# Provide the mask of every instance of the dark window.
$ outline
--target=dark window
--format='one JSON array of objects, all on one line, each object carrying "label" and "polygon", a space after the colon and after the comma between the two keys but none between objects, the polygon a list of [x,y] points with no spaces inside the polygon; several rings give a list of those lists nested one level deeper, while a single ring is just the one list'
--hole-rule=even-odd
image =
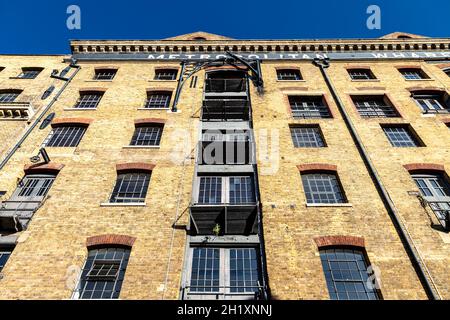
[{"label": "dark window", "polygon": [[118,247],[107,247],[109,248],[104,248],[89,250],[88,257],[82,271],[81,277],[74,298],[79,299],[118,299],[119,297],[130,254],[130,249]]},{"label": "dark window", "polygon": [[172,69],[157,69],[155,72],[155,80],[176,80],[177,74],[178,74],[178,70]]},{"label": "dark window", "polygon": [[332,300],[379,300],[380,296],[375,288],[375,284],[368,279],[370,275],[367,270],[368,264],[362,251],[349,248],[331,248],[329,249],[320,250],[320,255],[329,293]]},{"label": "dark window", "polygon": [[0,67],[0,72],[4,70],[5,68],[4,67]]},{"label": "dark window", "polygon": [[5,91],[4,89],[4,91],[0,91],[0,103],[7,103],[14,102],[20,94],[22,92],[18,90],[9,90]]},{"label": "dark window", "polygon": [[0,248],[0,272],[1,272],[9,258],[11,254],[11,250],[7,250],[2,248]]},{"label": "dark window", "polygon": [[349,69],[348,72],[352,80],[371,80],[376,79],[376,78],[370,69]]},{"label": "dark window", "polygon": [[295,147],[325,147],[325,144],[322,133],[319,126],[294,126],[290,128],[293,141]]},{"label": "dark window", "polygon": [[447,75],[448,76],[450,77],[450,68],[445,69],[443,70]]},{"label": "dark window", "polygon": [[423,146],[422,142],[420,141],[415,133],[408,125],[395,126],[393,125],[387,125],[382,127],[387,137],[391,143],[395,147],[416,147]]},{"label": "dark window", "polygon": [[355,105],[361,117],[399,117],[397,110],[392,106],[390,102],[388,102],[386,97],[382,96],[353,96],[352,98]]},{"label": "dark window", "polygon": [[115,69],[96,69],[95,72],[94,80],[113,80],[117,72],[117,70]]},{"label": "dark window", "polygon": [[135,172],[133,173],[127,173],[119,174],[113,191],[109,201],[112,203],[141,203],[145,202],[145,200],[149,184],[150,178],[150,173]]},{"label": "dark window", "polygon": [[201,177],[200,179],[198,203],[203,204],[218,204],[222,203],[222,177]]},{"label": "dark window", "polygon": [[43,69],[41,68],[22,68],[22,72],[19,74],[17,78],[24,79],[35,79]]},{"label": "dark window", "polygon": [[84,92],[80,94],[80,98],[79,99],[74,107],[75,108],[80,108],[85,109],[83,108],[90,109],[96,109],[103,95],[103,93],[95,92]]},{"label": "dark window", "polygon": [[344,195],[337,177],[335,174],[327,173],[312,173],[310,174],[303,174],[301,175],[307,203],[314,204],[344,203],[346,202]]},{"label": "dark window", "polygon": [[281,69],[277,70],[277,76],[278,80],[302,80],[302,77],[300,71],[296,69]]},{"label": "dark window", "polygon": [[319,96],[289,96],[289,102],[291,107],[292,113],[294,118],[331,118],[330,112],[328,108],[324,102],[323,97]]},{"label": "dark window", "polygon": [[192,248],[192,260],[190,280],[190,292],[197,293],[214,293],[219,294],[248,293],[253,296],[259,291],[261,280],[257,252],[257,248]]},{"label": "dark window", "polygon": [[229,177],[229,204],[246,204],[255,202],[255,197],[252,178],[248,176],[243,176],[239,177]]},{"label": "dark window", "polygon": [[135,131],[130,144],[133,146],[159,146],[163,129],[163,125],[157,124],[148,124],[144,125],[140,125],[135,128]]},{"label": "dark window", "polygon": [[445,100],[445,93],[427,92],[423,91],[413,92],[413,97],[416,102],[424,113],[448,113],[450,108]]},{"label": "dark window", "polygon": [[169,92],[148,92],[147,95],[147,99],[145,104],[145,108],[153,108],[160,109],[169,108],[170,104],[171,97],[171,93]]},{"label": "dark window", "polygon": [[403,76],[406,80],[416,80],[429,79],[429,78],[424,72],[424,71],[419,68],[401,68],[403,69],[399,69],[399,71]]},{"label": "dark window", "polygon": [[59,126],[53,129],[49,135],[44,143],[45,146],[52,147],[77,147],[82,138],[86,130],[86,126],[78,125],[71,125],[69,126]]}]

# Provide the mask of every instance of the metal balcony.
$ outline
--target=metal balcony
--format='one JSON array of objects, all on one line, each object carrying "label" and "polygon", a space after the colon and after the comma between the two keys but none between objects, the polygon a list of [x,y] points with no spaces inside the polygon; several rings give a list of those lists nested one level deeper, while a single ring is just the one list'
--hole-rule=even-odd
[{"label": "metal balcony", "polygon": [[212,79],[205,79],[205,93],[220,93],[235,92],[233,93],[240,92],[247,92],[247,82],[245,78],[231,78],[225,79],[216,78]]},{"label": "metal balcony", "polygon": [[41,201],[9,201],[3,201],[0,205],[0,230],[5,231],[20,231],[25,230],[27,226],[32,217],[37,210],[41,204]]},{"label": "metal balcony", "polygon": [[[195,203],[190,205],[190,212],[193,224],[196,234],[201,235],[212,235],[216,234],[221,235],[242,235],[257,234],[257,214],[258,206],[256,202],[252,203],[232,204],[221,203],[219,204],[211,204]],[[220,231],[216,229],[217,225],[220,226]]]},{"label": "metal balcony", "polygon": [[34,111],[30,102],[0,102],[0,120],[28,120],[34,115]]},{"label": "metal balcony", "polygon": [[247,99],[205,99],[203,102],[201,120],[204,121],[249,121],[250,117],[250,113],[249,102]]},{"label": "metal balcony", "polygon": [[[263,286],[259,285],[254,287],[251,287],[252,291],[242,292],[231,292],[234,291],[244,291],[250,289],[249,287],[241,287],[237,286],[233,287],[227,286],[205,287],[195,286],[186,286],[182,288],[182,294],[183,300],[265,300],[266,295],[266,290]],[[209,289],[212,292],[208,292]]]}]

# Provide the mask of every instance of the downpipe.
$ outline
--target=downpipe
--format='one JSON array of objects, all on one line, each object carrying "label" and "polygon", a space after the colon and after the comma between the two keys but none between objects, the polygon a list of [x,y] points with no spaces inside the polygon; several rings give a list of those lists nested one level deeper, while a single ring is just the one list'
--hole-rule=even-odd
[{"label": "downpipe", "polygon": [[328,59],[315,58],[313,64],[319,68],[326,83],[351,134],[354,140],[362,158],[365,163],[368,170],[375,182],[377,188],[387,209],[402,240],[405,245],[407,251],[419,278],[423,285],[427,295],[432,300],[442,300],[426,276],[426,272],[420,263],[420,259],[413,249],[415,247],[410,238],[404,229],[398,213],[386,189],[381,181],[381,179],[375,167],[370,159],[366,150],[358,134],[354,125],[345,109],[344,105],[337,92],[331,80],[326,71],[330,63]]}]

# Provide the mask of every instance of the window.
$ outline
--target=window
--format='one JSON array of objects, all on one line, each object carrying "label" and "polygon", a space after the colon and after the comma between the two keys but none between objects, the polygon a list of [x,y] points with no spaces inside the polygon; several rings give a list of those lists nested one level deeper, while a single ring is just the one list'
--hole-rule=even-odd
[{"label": "window", "polygon": [[200,294],[206,295],[210,293],[214,294],[233,295],[233,294],[241,296],[246,293],[256,298],[260,290],[261,276],[259,268],[259,261],[257,252],[257,248],[228,248],[206,247],[195,247],[191,249],[191,257],[189,293]]},{"label": "window", "polygon": [[391,143],[393,147],[420,147],[424,145],[419,139],[415,132],[411,129],[409,125],[393,126],[395,125],[382,125],[383,130]]},{"label": "window", "polygon": [[74,107],[74,108],[87,109],[96,109],[103,95],[103,93],[97,92],[84,92],[80,94],[80,98],[79,99]]},{"label": "window", "polygon": [[450,77],[450,68],[445,69],[444,70],[443,69],[444,73],[448,74],[446,75]]},{"label": "window", "polygon": [[425,74],[423,70],[419,68],[402,68],[397,70],[399,70],[399,71],[403,76],[406,80],[418,80],[429,79],[429,77]]},{"label": "window", "polygon": [[295,147],[308,147],[312,148],[319,147],[326,147],[325,142],[320,128],[317,124],[313,126],[294,126],[290,128],[293,141]]},{"label": "window", "polygon": [[25,202],[30,199],[35,198],[35,200],[43,199],[48,192],[55,179],[55,175],[42,175],[26,175],[20,183],[18,187],[13,195],[14,200],[23,201]]},{"label": "window", "polygon": [[376,78],[370,69],[349,69],[348,71],[349,75],[352,80],[372,80],[376,79]]},{"label": "window", "polygon": [[370,275],[367,270],[368,265],[364,253],[360,250],[353,248],[329,248],[320,250],[320,256],[331,300],[379,300],[380,297],[372,282],[368,279]]},{"label": "window", "polygon": [[417,91],[413,93],[413,98],[419,106],[423,113],[449,113],[449,107],[445,100],[445,94],[440,92],[435,92]]},{"label": "window", "polygon": [[331,118],[330,112],[327,106],[325,105],[323,97],[319,96],[289,96],[289,101],[292,111],[293,117],[297,119],[302,118]]},{"label": "window", "polygon": [[4,90],[0,91],[0,103],[7,103],[14,102],[20,94],[23,91],[19,90]]},{"label": "window", "polygon": [[169,92],[148,92],[147,95],[147,99],[145,104],[145,108],[154,109],[164,109],[169,108],[170,104],[171,97],[171,93]]},{"label": "window", "polygon": [[252,176],[232,176],[228,177],[206,176],[201,176],[199,179],[198,204],[252,204],[256,201]]},{"label": "window", "polygon": [[412,176],[422,196],[428,203],[430,207],[444,228],[449,230],[450,226],[450,205],[450,186],[446,177],[442,174],[430,172],[428,173],[421,173],[413,174]]},{"label": "window", "polygon": [[361,117],[368,117],[366,118],[375,117],[400,117],[397,111],[387,99],[386,97],[382,96],[353,96],[352,99]]},{"label": "window", "polygon": [[19,74],[17,78],[24,79],[35,79],[43,69],[44,68],[22,68],[22,72]]},{"label": "window", "polygon": [[96,69],[95,71],[94,80],[113,80],[117,72],[117,69]]},{"label": "window", "polygon": [[118,299],[119,297],[128,262],[129,261],[130,249],[121,247],[108,247],[89,250],[87,259],[82,271],[80,280],[74,295],[74,299]]},{"label": "window", "polygon": [[11,250],[3,249],[5,248],[0,248],[0,272],[1,272],[9,258],[11,254]]},{"label": "window", "polygon": [[135,131],[131,141],[130,145],[135,146],[159,146],[163,129],[163,125],[159,124],[146,124],[144,125],[140,125],[135,128]]},{"label": "window", "polygon": [[61,126],[56,127],[52,130],[44,143],[45,146],[50,147],[77,147],[82,138],[86,130],[86,126],[81,125],[77,125],[73,125]]},{"label": "window", "polygon": [[278,80],[302,80],[302,77],[300,71],[296,69],[278,69],[277,72],[277,76]]},{"label": "window", "polygon": [[144,203],[145,201],[150,179],[150,173],[136,172],[126,173],[118,174],[117,180],[114,188],[110,198],[110,203]]},{"label": "window", "polygon": [[342,190],[340,184],[336,175],[331,173],[309,173],[307,174],[302,174],[302,180],[306,198],[308,204],[322,204],[341,203],[345,203],[346,201]]},{"label": "window", "polygon": [[174,69],[159,69],[155,70],[155,80],[176,80],[177,74],[178,74],[178,70]]}]

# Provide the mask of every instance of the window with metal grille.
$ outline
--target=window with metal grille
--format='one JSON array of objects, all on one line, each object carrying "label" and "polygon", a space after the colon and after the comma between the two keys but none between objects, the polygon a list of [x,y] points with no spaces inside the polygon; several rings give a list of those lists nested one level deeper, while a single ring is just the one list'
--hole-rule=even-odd
[{"label": "window with metal grille", "polygon": [[311,148],[320,147],[326,147],[325,142],[319,125],[312,126],[294,126],[290,127],[292,139],[295,147],[307,147]]},{"label": "window with metal grille", "polygon": [[0,248],[0,272],[1,272],[9,258],[11,254],[11,250],[7,250],[3,248]]},{"label": "window with metal grille", "polygon": [[447,178],[442,174],[431,172],[427,173],[417,173],[412,175],[412,179],[413,178],[422,196],[436,215],[440,222],[445,228],[449,228],[448,222],[446,219],[446,214],[450,215],[450,185]]},{"label": "window with metal grille", "polygon": [[145,202],[145,200],[149,184],[150,178],[150,173],[136,172],[132,172],[130,173],[123,173],[118,175],[116,183],[110,198],[110,203],[141,203]]},{"label": "window with metal grille", "polygon": [[407,125],[396,126],[392,125],[382,125],[382,128],[391,144],[395,147],[419,147],[424,145],[419,139],[414,131]]},{"label": "window with metal grille", "polygon": [[104,93],[100,92],[84,92],[80,94],[80,98],[79,99],[74,107],[74,108],[87,109],[96,109]]},{"label": "window with metal grille", "polygon": [[320,255],[329,293],[331,300],[377,300],[382,299],[376,289],[376,285],[368,278],[372,275],[368,273],[368,263],[363,252],[355,248],[330,248],[321,250]]},{"label": "window with metal grille", "polygon": [[176,80],[177,74],[178,74],[178,70],[174,69],[159,69],[155,70],[155,80]]},{"label": "window with metal grille", "polygon": [[323,97],[319,96],[289,96],[289,101],[293,117],[296,118],[331,118],[331,114],[327,106],[324,101]]},{"label": "window with metal grille", "polygon": [[118,299],[119,297],[129,258],[130,252],[130,248],[116,247],[108,247],[89,250],[87,259],[82,271],[79,283],[73,297],[75,299]]},{"label": "window with metal grille", "polygon": [[424,113],[448,113],[450,109],[446,102],[442,93],[438,93],[438,94],[430,92],[417,92],[413,94],[413,98],[419,106]]},{"label": "window with metal grille", "polygon": [[145,104],[145,108],[154,109],[164,109],[169,108],[170,104],[171,96],[171,92],[148,92],[147,95],[147,99]]},{"label": "window with metal grille", "polygon": [[7,103],[14,102],[20,94],[22,92],[18,90],[10,90],[6,91],[2,90],[4,91],[0,91],[0,103]]},{"label": "window with metal grille", "polygon": [[353,96],[352,99],[361,117],[399,117],[399,113],[397,111],[387,99],[386,97],[382,96]]},{"label": "window with metal grille", "polygon": [[134,134],[131,141],[130,145],[135,146],[159,146],[160,144],[163,128],[163,124],[147,124],[143,125],[136,126]]},{"label": "window with metal grille", "polygon": [[352,80],[371,80],[376,79],[376,78],[370,69],[349,69],[348,71],[349,75]]},{"label": "window with metal grille", "polygon": [[261,276],[259,268],[259,261],[257,252],[257,248],[238,248],[196,247],[191,249],[192,255],[190,278],[189,291],[195,293],[211,293],[222,294],[247,293],[254,295],[260,290]]},{"label": "window with metal grille", "polygon": [[205,176],[199,178],[198,204],[219,204],[223,203],[230,204],[252,204],[256,202],[253,178],[250,176],[225,176],[221,177]]},{"label": "window with metal grille", "polygon": [[117,72],[117,70],[115,69],[96,69],[95,71],[94,80],[113,80]]},{"label": "window with metal grille", "polygon": [[44,68],[22,68],[22,72],[17,76],[17,78],[24,79],[35,79],[43,69]]},{"label": "window with metal grille", "polygon": [[278,80],[302,80],[302,77],[300,71],[296,69],[278,69],[277,72],[277,76]]},{"label": "window with metal grille", "polygon": [[403,69],[399,69],[399,71],[403,76],[406,80],[416,80],[429,79],[429,78],[424,72],[424,71],[418,68],[401,68]]},{"label": "window with metal grille", "polygon": [[53,128],[49,135],[44,143],[45,146],[50,147],[74,147],[78,146],[78,145],[86,131],[86,126],[81,125],[77,125],[73,124],[75,125],[60,126]]},{"label": "window with metal grille", "polygon": [[339,203],[343,203],[347,202],[343,192],[339,181],[336,175],[331,173],[322,173],[314,173],[302,174],[302,180],[307,203],[312,204],[322,204]]}]

